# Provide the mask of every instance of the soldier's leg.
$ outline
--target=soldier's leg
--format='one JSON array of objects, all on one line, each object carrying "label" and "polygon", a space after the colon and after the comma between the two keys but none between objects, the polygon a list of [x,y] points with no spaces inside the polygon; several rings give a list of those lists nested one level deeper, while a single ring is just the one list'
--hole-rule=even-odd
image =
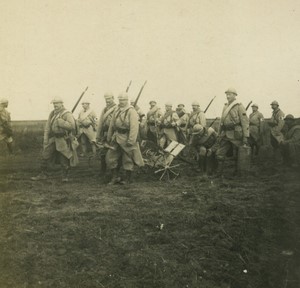
[{"label": "soldier's leg", "polygon": [[217,170],[216,172],[217,176],[223,176],[224,164],[226,157],[227,152],[232,148],[232,146],[231,142],[225,139],[222,139],[219,144],[216,152],[217,166]]},{"label": "soldier's leg", "polygon": [[62,181],[64,182],[68,182],[68,178],[70,167],[70,160],[62,154],[60,152],[59,155],[59,160],[62,170],[63,175],[62,176]]},{"label": "soldier's leg", "polygon": [[82,150],[83,156],[86,156],[87,154],[88,149],[87,148],[87,142],[88,140],[85,134],[83,132],[80,137],[80,142]]},{"label": "soldier's leg", "polygon": [[112,177],[111,181],[107,184],[115,184],[119,182],[118,167],[119,160],[122,155],[121,148],[118,146],[117,145],[115,150],[109,149],[107,153],[106,154],[106,164],[107,168],[111,171]]},{"label": "soldier's leg", "polygon": [[132,176],[132,172],[134,169],[134,164],[133,159],[129,153],[124,151],[122,151],[122,165],[126,175],[125,176],[125,181],[122,181],[122,184],[130,184],[132,180],[131,178]]},{"label": "soldier's leg", "polygon": [[8,149],[9,155],[13,155],[14,150],[13,147],[13,139],[12,137],[8,137],[6,140],[6,144]]},{"label": "soldier's leg", "polygon": [[206,156],[207,150],[204,146],[200,146],[199,148],[199,152],[198,165],[200,172],[204,173],[206,170]]},{"label": "soldier's leg", "polygon": [[56,156],[56,149],[55,142],[48,144],[44,149],[42,155],[42,157],[40,167],[41,172],[37,176],[33,177],[31,177],[31,180],[37,181],[39,180],[43,180],[47,179],[48,169],[48,164],[50,161],[54,161],[54,160]]}]

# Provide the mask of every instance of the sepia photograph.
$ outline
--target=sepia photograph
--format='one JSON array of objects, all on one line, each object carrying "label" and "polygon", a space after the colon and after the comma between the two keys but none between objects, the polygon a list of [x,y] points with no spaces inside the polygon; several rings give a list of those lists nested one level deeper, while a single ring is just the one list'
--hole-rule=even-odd
[{"label": "sepia photograph", "polygon": [[0,284],[0,288],[264,288],[300,288],[300,6],[298,0],[152,0],[0,0]]}]

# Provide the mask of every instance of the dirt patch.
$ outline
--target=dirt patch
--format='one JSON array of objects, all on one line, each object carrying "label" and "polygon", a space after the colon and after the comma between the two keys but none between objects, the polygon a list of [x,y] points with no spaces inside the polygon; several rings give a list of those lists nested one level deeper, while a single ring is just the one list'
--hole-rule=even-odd
[{"label": "dirt patch", "polygon": [[181,167],[184,172],[176,181],[160,182],[150,169],[135,175],[135,183],[128,186],[106,186],[107,179],[98,176],[99,165],[93,163],[91,169],[85,160],[71,173],[72,181],[66,184],[60,183],[60,173],[55,171],[52,178],[42,182],[31,182],[30,177],[38,173],[39,164],[36,153],[12,158],[2,157],[0,167],[0,254],[0,287],[132,287],[177,287],[238,288],[299,287],[300,281],[299,244],[299,199],[300,183],[298,175],[299,171],[273,169],[271,174],[267,164],[254,166],[253,173],[246,178],[214,179],[200,177],[183,163]]}]

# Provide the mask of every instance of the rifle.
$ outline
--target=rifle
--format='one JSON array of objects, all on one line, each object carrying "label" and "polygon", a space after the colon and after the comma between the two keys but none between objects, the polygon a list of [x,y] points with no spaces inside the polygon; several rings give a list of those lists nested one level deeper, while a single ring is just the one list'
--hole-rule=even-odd
[{"label": "rifle", "polygon": [[84,90],[75,104],[72,110],[70,111],[73,113],[77,107],[83,96],[87,90],[88,89],[88,85],[85,90]]},{"label": "rifle", "polygon": [[127,94],[131,85],[132,82],[131,79],[126,89],[126,92]]},{"label": "rifle", "polygon": [[204,111],[205,114],[212,103],[213,101],[216,97],[215,95],[211,101],[210,101],[208,105]]},{"label": "rifle", "polygon": [[215,121],[219,119],[219,117],[216,117],[212,122],[209,127],[212,127],[215,122]]},{"label": "rifle", "polygon": [[248,104],[245,109],[247,111],[250,106],[252,102],[252,99]]},{"label": "rifle", "polygon": [[147,81],[148,80],[146,80],[141,88],[137,97],[135,100],[133,107],[135,107],[136,106],[142,92],[145,85],[146,85]]}]

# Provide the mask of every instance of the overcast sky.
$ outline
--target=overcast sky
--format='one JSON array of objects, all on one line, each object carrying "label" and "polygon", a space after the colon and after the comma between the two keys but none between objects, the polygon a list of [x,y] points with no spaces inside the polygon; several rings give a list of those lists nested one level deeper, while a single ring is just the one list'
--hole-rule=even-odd
[{"label": "overcast sky", "polygon": [[300,117],[300,0],[191,0],[187,1],[171,0],[48,0],[0,0],[0,57],[1,93],[0,98],[5,97],[10,101],[9,110],[14,120],[46,119],[52,108],[50,101],[55,96],[63,97],[67,108],[71,109],[83,90],[89,86],[85,97],[90,99],[94,110],[99,114],[104,105],[103,93],[111,90],[116,96],[125,89],[129,81],[133,80],[129,95],[135,98],[144,81],[148,81],[140,100],[139,104],[147,112],[149,100],[156,99],[163,108],[165,102],[170,101],[175,105],[183,102],[189,111],[193,101],[198,100],[203,110],[213,97],[217,96],[207,114],[209,118],[219,116],[226,101],[224,91],[229,87],[234,87],[238,92],[238,99],[246,106],[250,100],[257,103],[265,117],[270,117],[271,111],[270,106],[271,100],[278,100],[283,111]]}]

